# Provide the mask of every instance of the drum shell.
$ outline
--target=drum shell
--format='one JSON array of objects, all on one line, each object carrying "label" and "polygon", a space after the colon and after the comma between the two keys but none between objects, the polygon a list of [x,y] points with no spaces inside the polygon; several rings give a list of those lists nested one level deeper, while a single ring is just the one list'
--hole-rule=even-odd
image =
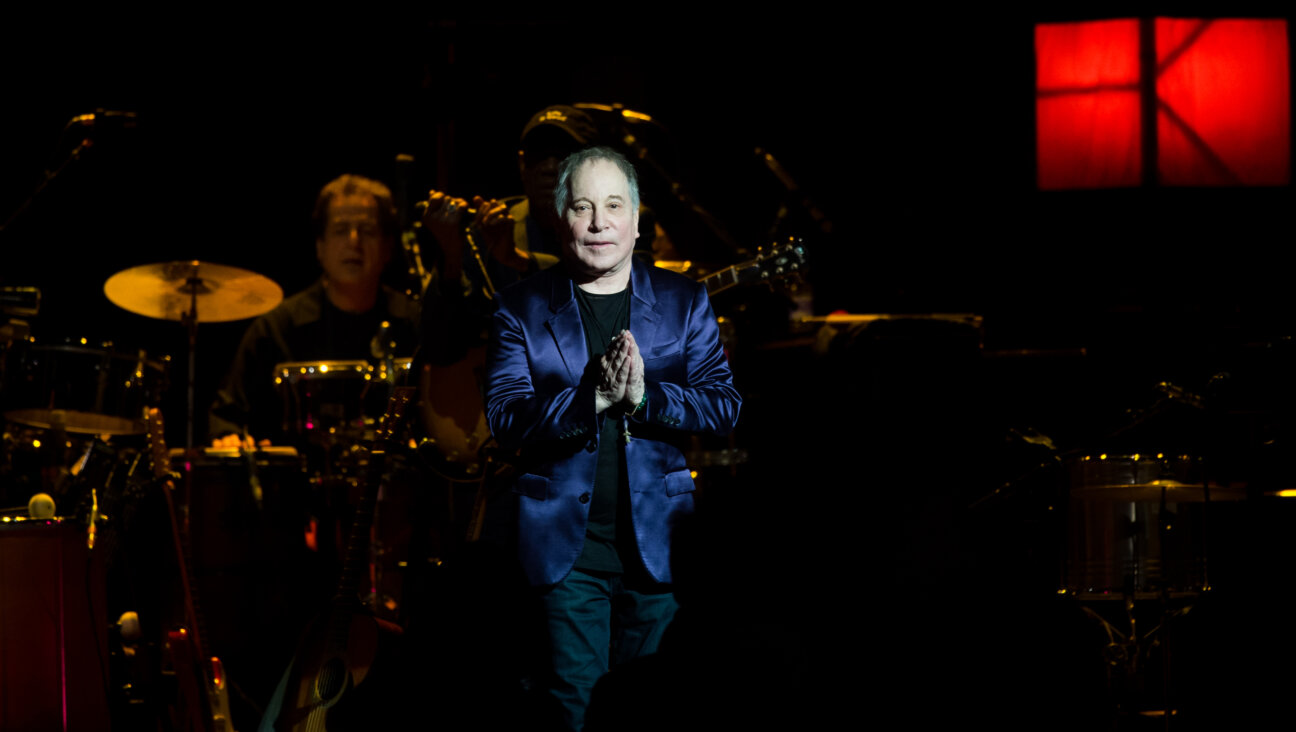
[{"label": "drum shell", "polygon": [[[304,548],[304,534],[309,522],[311,500],[305,474],[295,449],[283,448],[273,453],[258,451],[250,457],[238,450],[204,450],[196,457],[184,461],[183,449],[172,450],[172,464],[178,466],[183,464],[186,475],[190,544],[195,571],[199,574],[247,568],[286,560]],[[254,494],[251,479],[254,471],[262,493],[259,504]]]},{"label": "drum shell", "polygon": [[168,384],[168,361],[148,359],[145,351],[130,353],[112,350],[111,346],[97,347],[70,344],[50,345],[23,343],[6,352],[2,386],[0,390],[0,407],[8,420],[42,429],[62,429],[68,432],[86,434],[144,434],[144,414],[148,407],[158,405]]},{"label": "drum shell", "polygon": [[403,382],[410,368],[410,358],[394,361],[395,373],[390,381],[384,367],[376,367],[364,361],[335,361],[289,362],[276,365],[274,380],[283,405],[283,430],[303,450],[308,450],[313,446],[327,449],[337,445],[349,445],[371,439],[374,420],[383,414],[389,395],[388,384]]},{"label": "drum shell", "polygon": [[315,502],[315,493],[296,451],[286,447],[259,450],[253,453],[255,470],[263,496],[259,506],[252,492],[247,454],[237,450],[204,449],[186,463],[182,450],[173,450],[171,462],[186,478],[190,552],[194,586],[205,624],[205,641],[208,651],[221,657],[229,677],[254,699],[268,699],[283,668],[290,662],[300,632],[327,602],[336,587],[334,558],[322,556],[307,545],[306,536]]},{"label": "drum shell", "polygon": [[1208,492],[1200,459],[1187,455],[1167,456],[1120,455],[1083,457],[1070,465],[1066,528],[1066,549],[1061,582],[1062,589],[1081,595],[1104,596],[1195,593],[1209,586],[1205,529],[1209,517],[1219,515],[1222,506],[1233,505],[1245,496],[1245,491],[1235,486],[1211,484]]},{"label": "drum shell", "polygon": [[0,524],[0,638],[0,729],[66,729],[107,731],[110,727],[108,690],[101,673],[108,651],[105,616],[105,569],[103,552],[88,549],[86,526],[63,518],[44,521],[7,521]]}]

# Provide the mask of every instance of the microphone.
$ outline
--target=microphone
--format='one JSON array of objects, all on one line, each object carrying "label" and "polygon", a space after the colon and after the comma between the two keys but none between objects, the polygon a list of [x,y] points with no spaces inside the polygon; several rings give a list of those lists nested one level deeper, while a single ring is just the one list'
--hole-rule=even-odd
[{"label": "microphone", "polygon": [[[426,213],[429,205],[427,200],[421,200],[415,204],[415,214],[421,219]],[[477,209],[470,206],[466,206],[458,210],[461,210],[465,216],[472,218],[477,215]]]}]

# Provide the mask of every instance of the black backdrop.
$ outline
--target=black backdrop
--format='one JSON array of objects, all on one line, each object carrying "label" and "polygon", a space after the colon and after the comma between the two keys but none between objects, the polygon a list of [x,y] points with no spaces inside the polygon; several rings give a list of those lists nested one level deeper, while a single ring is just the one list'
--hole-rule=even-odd
[{"label": "black backdrop", "polygon": [[[1242,479],[1282,482],[1290,451],[1292,298],[1283,256],[1293,240],[1292,188],[1038,192],[1034,188],[1032,24],[1038,20],[1219,13],[1212,5],[1087,4],[1058,5],[1046,14],[941,15],[934,7],[824,14],[813,7],[713,21],[651,6],[630,14],[567,20],[439,18],[430,11],[295,15],[279,12],[216,15],[190,8],[154,14],[8,18],[0,31],[0,214],[16,210],[77,140],[61,133],[70,118],[100,109],[137,111],[136,129],[96,131],[94,149],[68,168],[0,238],[0,284],[41,286],[46,303],[32,330],[44,339],[81,336],[176,355],[173,384],[183,377],[184,334],[178,324],[153,322],[117,309],[101,293],[108,275],[137,264],[192,258],[249,268],[295,292],[316,277],[308,215],[318,187],[343,171],[391,179],[396,153],[414,156],[414,186],[498,197],[518,192],[516,137],[529,115],[552,103],[615,103],[652,115],[668,131],[651,145],[657,160],[749,250],[766,241],[783,193],[752,151],[771,151],[831,223],[831,231],[793,221],[810,244],[816,313],[974,313],[984,316],[983,349],[901,330],[893,338],[840,336],[825,358],[804,344],[741,355],[734,364],[747,400],[740,442],[753,448],[770,487],[763,538],[775,554],[801,540],[817,548],[773,560],[795,576],[808,566],[841,568],[889,591],[872,596],[885,612],[897,586],[996,583],[1021,568],[1043,572],[1023,584],[1053,581],[1025,526],[1039,519],[1032,504],[989,518],[962,509],[992,488],[1029,472],[1040,454],[1008,436],[1007,428],[1035,427],[1067,450],[1106,449],[1112,435],[1164,395],[1155,385],[1167,380],[1206,397],[1215,410],[1206,427],[1195,408],[1172,404],[1166,424],[1151,418],[1147,446],[1187,444],[1222,455]],[[245,323],[201,326],[197,402],[203,410]],[[977,551],[1009,561],[962,575],[969,534]],[[180,444],[183,397],[172,387],[169,441]],[[1229,16],[1288,14],[1270,3],[1227,7]],[[943,619],[935,608],[904,627]]]}]

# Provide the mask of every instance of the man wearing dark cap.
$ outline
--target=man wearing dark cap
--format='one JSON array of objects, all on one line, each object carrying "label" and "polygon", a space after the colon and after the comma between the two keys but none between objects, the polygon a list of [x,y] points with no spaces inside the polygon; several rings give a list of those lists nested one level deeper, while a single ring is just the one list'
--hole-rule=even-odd
[{"label": "man wearing dark cap", "polygon": [[509,212],[515,222],[514,241],[519,248],[556,257],[561,254],[558,232],[561,222],[555,210],[553,193],[560,161],[575,151],[598,141],[599,134],[593,119],[580,109],[565,105],[555,105],[546,108],[531,117],[521,135],[518,163],[526,198],[511,205]]},{"label": "man wearing dark cap", "polygon": [[[475,198],[470,205],[476,209],[486,204],[490,210],[482,214],[494,221],[506,216],[513,222],[511,230],[501,226],[479,231],[482,258],[494,289],[502,289],[528,275],[557,263],[561,252],[557,229],[561,223],[554,210],[553,188],[559,161],[598,138],[597,126],[588,114],[570,105],[553,105],[531,116],[523,129],[518,155],[519,173],[523,183],[524,195],[488,202]],[[432,190],[427,213],[433,216],[433,222],[424,224],[442,247],[463,247],[461,232],[468,219],[464,218],[470,204],[465,199],[455,199]],[[467,275],[479,286],[480,275],[468,267]]]}]

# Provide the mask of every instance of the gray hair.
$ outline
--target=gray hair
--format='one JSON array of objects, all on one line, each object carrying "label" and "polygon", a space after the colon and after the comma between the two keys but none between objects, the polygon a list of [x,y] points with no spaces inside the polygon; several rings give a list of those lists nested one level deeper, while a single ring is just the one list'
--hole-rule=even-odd
[{"label": "gray hair", "polygon": [[623,154],[606,146],[587,147],[569,155],[559,164],[558,175],[554,193],[555,207],[560,218],[565,216],[571,201],[570,184],[572,175],[586,163],[595,161],[604,160],[614,163],[620,170],[627,180],[630,196],[631,211],[638,211],[640,202],[637,176],[634,168]]}]

